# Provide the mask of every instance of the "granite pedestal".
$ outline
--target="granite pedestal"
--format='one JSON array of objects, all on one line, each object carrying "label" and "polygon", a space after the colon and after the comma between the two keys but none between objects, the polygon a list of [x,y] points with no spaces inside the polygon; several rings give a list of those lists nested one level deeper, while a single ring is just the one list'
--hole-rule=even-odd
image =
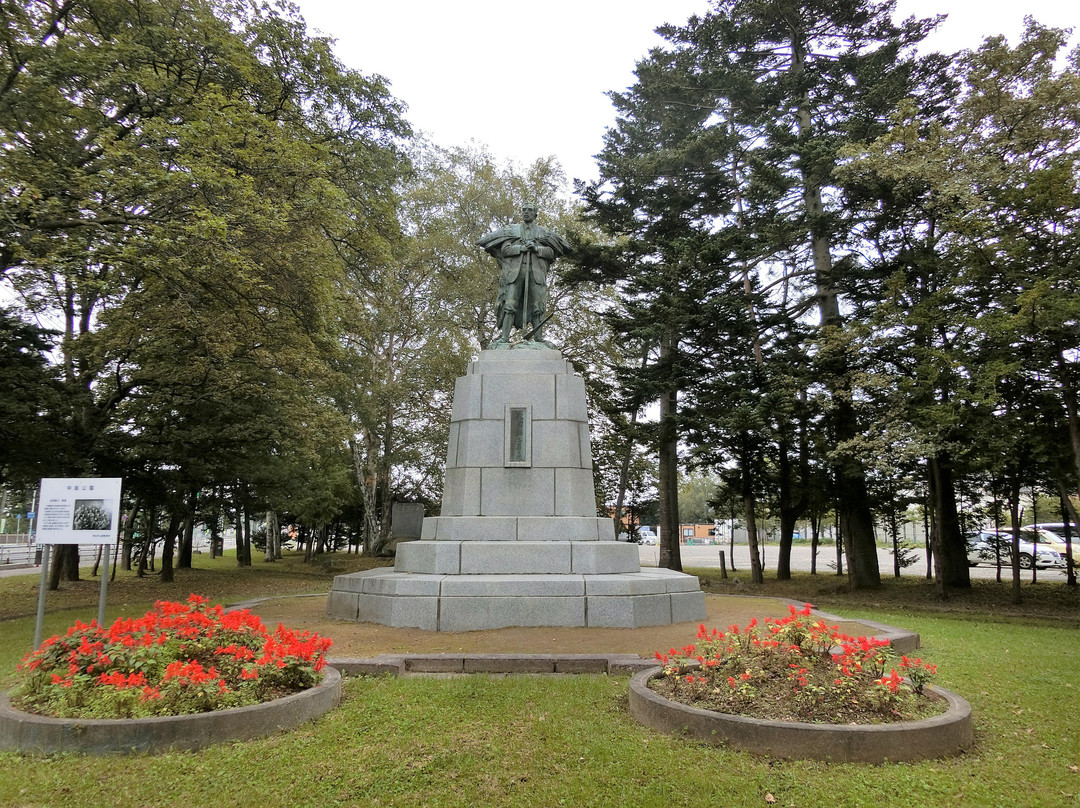
[{"label": "granite pedestal", "polygon": [[485,351],[456,382],[441,515],[424,519],[420,540],[398,545],[395,567],[337,576],[328,600],[329,617],[438,631],[463,631],[519,626],[639,627],[705,619],[704,596],[695,577],[662,569],[640,569],[637,545],[616,541],[612,519],[597,516],[584,382],[556,350],[526,346],[515,350]]}]

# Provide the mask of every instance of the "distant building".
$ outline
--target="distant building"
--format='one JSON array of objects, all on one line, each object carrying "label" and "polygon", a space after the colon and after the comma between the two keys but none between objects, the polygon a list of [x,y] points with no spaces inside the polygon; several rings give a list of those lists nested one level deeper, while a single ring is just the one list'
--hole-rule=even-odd
[{"label": "distant building", "polygon": [[680,525],[680,544],[693,544],[695,545],[720,543],[717,537],[714,524],[688,524],[684,525]]}]

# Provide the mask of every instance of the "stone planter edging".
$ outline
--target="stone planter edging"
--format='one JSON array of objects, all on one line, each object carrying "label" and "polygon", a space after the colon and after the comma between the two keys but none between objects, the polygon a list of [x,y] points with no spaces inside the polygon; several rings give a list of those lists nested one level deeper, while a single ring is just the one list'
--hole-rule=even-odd
[{"label": "stone planter edging", "polygon": [[942,688],[929,688],[949,704],[946,713],[925,720],[874,725],[835,725],[774,721],[730,715],[695,708],[665,699],[647,687],[649,680],[659,675],[661,668],[655,667],[633,675],[630,684],[630,710],[635,719],[654,730],[718,745],[725,745],[767,757],[867,763],[900,762],[945,757],[961,753],[972,745],[974,738],[970,704],[960,696]]},{"label": "stone planter edging", "polygon": [[624,675],[655,667],[655,659],[644,660],[635,654],[458,654],[435,653],[431,654],[384,654],[371,658],[334,658],[327,661],[346,675],[385,675],[396,676],[488,673],[493,674],[593,674]]},{"label": "stone planter edging", "polygon": [[294,727],[323,715],[340,702],[342,678],[338,670],[329,666],[323,669],[324,679],[315,687],[272,701],[250,706],[190,715],[129,719],[83,719],[46,717],[25,713],[12,707],[7,693],[0,694],[0,749],[41,754],[68,752],[96,755],[157,752],[168,749],[195,750],[218,743],[251,739]]}]

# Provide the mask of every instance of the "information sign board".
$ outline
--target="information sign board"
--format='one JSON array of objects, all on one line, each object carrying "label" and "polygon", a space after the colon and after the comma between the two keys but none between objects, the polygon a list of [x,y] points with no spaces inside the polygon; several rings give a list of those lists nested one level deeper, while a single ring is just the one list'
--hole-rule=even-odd
[{"label": "information sign board", "polygon": [[41,483],[36,541],[43,544],[112,544],[118,533],[122,482],[121,478],[42,478]]}]

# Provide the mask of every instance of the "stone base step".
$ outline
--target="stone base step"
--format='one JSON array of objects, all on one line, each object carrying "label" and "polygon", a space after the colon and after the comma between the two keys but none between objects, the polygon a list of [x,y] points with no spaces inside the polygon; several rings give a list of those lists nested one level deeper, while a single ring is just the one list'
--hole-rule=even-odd
[{"label": "stone base step", "polygon": [[459,541],[615,541],[613,520],[605,517],[541,516],[436,516],[423,519],[421,540]]},{"label": "stone base step", "polygon": [[395,565],[396,572],[469,576],[485,574],[563,574],[593,575],[637,572],[640,568],[639,550],[636,545],[624,542],[606,541],[418,541],[398,544]]},{"label": "stone base step", "polygon": [[328,600],[327,615],[338,619],[436,631],[464,631],[529,626],[630,628],[703,620],[705,616],[704,596],[695,577],[666,570],[650,570],[631,573],[586,575],[425,575],[382,569],[337,576]]}]

